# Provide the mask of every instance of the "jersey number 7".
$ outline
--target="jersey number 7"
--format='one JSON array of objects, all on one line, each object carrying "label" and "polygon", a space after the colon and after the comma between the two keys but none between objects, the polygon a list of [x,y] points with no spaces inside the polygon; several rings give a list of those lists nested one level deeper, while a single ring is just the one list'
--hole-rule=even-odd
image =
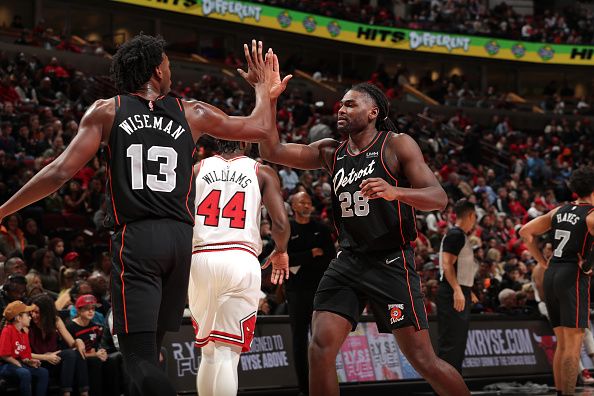
[{"label": "jersey number 7", "polygon": [[207,226],[217,227],[219,224],[219,217],[230,218],[230,228],[244,229],[245,227],[246,210],[244,208],[245,192],[236,192],[223,208],[222,213],[221,214],[220,205],[221,190],[212,190],[202,201],[197,208],[197,215],[205,216],[204,223]]}]

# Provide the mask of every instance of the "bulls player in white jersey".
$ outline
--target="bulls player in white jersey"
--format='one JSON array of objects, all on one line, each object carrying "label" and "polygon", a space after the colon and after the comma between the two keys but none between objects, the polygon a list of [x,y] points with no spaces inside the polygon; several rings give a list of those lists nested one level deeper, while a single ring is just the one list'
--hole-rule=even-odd
[{"label": "bulls player in white jersey", "polygon": [[202,348],[202,357],[197,378],[198,393],[202,396],[219,396],[236,395],[238,387],[237,370],[240,353],[249,350],[253,338],[261,284],[261,273],[258,259],[262,246],[260,234],[261,202],[265,204],[272,221],[272,234],[276,247],[270,259],[273,265],[272,282],[281,284],[288,275],[288,257],[286,252],[290,229],[277,175],[270,166],[262,165],[244,155],[239,143],[220,140],[219,145],[220,154],[202,161],[196,167],[196,215],[193,239],[193,253],[188,296],[195,332],[195,345]]}]

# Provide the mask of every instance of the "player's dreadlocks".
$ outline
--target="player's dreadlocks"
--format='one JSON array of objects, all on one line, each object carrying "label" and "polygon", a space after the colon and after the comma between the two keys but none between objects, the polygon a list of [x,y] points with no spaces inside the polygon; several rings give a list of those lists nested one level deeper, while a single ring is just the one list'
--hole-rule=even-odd
[{"label": "player's dreadlocks", "polygon": [[160,36],[150,36],[141,33],[141,34],[133,38],[120,46],[113,58],[110,70],[117,89],[120,92],[131,93],[136,91],[149,81],[156,67],[162,62],[164,50],[166,43],[164,39]]},{"label": "player's dreadlocks", "polygon": [[359,92],[366,93],[375,103],[378,108],[378,115],[376,121],[376,129],[379,131],[396,131],[396,126],[389,117],[390,104],[387,97],[385,95],[377,86],[366,82],[355,85],[350,89]]},{"label": "player's dreadlocks", "polygon": [[569,180],[569,186],[572,192],[578,195],[579,198],[587,197],[594,192],[594,167],[590,166],[583,166],[573,172]]},{"label": "player's dreadlocks", "polygon": [[240,150],[240,142],[236,141],[230,141],[218,139],[216,141],[218,147],[218,151],[222,154],[223,153],[233,153],[239,150]]}]

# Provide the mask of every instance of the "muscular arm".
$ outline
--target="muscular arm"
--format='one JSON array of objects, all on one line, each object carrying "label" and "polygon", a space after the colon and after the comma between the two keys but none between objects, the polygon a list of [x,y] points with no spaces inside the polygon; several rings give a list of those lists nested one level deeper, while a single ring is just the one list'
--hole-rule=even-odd
[{"label": "muscular arm", "polygon": [[104,136],[108,134],[114,117],[115,111],[113,100],[98,100],[90,107],[82,118],[78,132],[65,151],[55,160],[40,171],[14,195],[0,207],[0,218],[5,217],[51,194],[59,188],[94,157]]},{"label": "muscular arm", "polygon": [[287,214],[285,208],[280,189],[280,181],[272,168],[264,165],[259,167],[258,177],[262,192],[262,199],[264,204],[267,209],[272,221],[271,233],[276,246],[274,251],[282,253],[287,252],[287,246],[290,234],[290,227]]},{"label": "muscular arm", "polygon": [[266,139],[271,128],[270,124],[275,115],[270,115],[269,94],[267,86],[261,84],[256,86],[256,105],[252,113],[246,117],[229,116],[219,109],[209,104],[198,101],[183,101],[187,121],[191,129],[195,141],[199,138],[201,134],[207,134],[214,137],[227,140],[258,142]]},{"label": "muscular arm", "polygon": [[412,188],[394,187],[388,186],[386,182],[379,178],[366,179],[361,184],[361,190],[364,196],[371,198],[381,198],[389,200],[398,200],[420,210],[427,211],[444,209],[448,201],[446,194],[433,173],[424,160],[421,150],[415,141],[409,136],[405,134],[393,134],[389,139],[387,148],[384,153],[386,164],[393,174],[403,174],[411,184]]},{"label": "muscular arm", "polygon": [[[323,139],[308,145],[288,143],[281,143],[279,137],[275,121],[268,134],[267,139],[261,142],[259,146],[260,154],[263,159],[270,162],[287,166],[298,169],[309,170],[319,169],[323,168],[327,170],[331,171],[332,167],[332,156],[339,143],[332,139]],[[276,113],[276,101],[271,102],[272,113]]]},{"label": "muscular arm", "polygon": [[545,233],[552,228],[552,218],[559,208],[557,208],[532,220],[526,224],[520,229],[519,234],[522,238],[528,249],[539,265],[546,269],[548,265],[547,261],[538,246],[538,241],[537,237]]}]

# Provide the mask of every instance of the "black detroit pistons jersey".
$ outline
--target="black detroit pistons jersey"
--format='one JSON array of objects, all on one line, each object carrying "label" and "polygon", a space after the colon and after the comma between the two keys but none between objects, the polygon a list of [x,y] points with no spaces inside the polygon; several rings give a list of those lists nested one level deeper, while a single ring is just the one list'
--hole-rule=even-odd
[{"label": "black detroit pistons jersey", "polygon": [[578,264],[578,254],[583,258],[594,240],[588,229],[586,219],[589,213],[594,210],[594,206],[587,204],[579,204],[571,203],[563,206],[558,209],[552,220],[553,254],[551,261],[551,265],[558,263],[573,263]]},{"label": "black detroit pistons jersey", "polygon": [[108,159],[108,204],[111,204],[111,213],[116,227],[139,220],[168,218],[193,225],[194,217],[193,213],[195,193],[193,179],[193,159],[195,144],[180,100],[167,95],[150,102],[136,95],[121,95],[115,97],[116,113],[109,141],[107,153]]},{"label": "black detroit pistons jersey", "polygon": [[393,250],[408,246],[417,237],[414,208],[399,201],[387,201],[381,198],[369,200],[361,194],[360,184],[364,180],[370,178],[382,178],[393,186],[406,187],[410,184],[403,178],[390,174],[384,160],[384,150],[386,141],[392,132],[378,132],[370,144],[358,154],[353,154],[348,147],[348,140],[342,142],[334,153],[332,177],[332,201],[335,223],[339,236],[339,243],[341,248],[357,252],[367,252]]}]

